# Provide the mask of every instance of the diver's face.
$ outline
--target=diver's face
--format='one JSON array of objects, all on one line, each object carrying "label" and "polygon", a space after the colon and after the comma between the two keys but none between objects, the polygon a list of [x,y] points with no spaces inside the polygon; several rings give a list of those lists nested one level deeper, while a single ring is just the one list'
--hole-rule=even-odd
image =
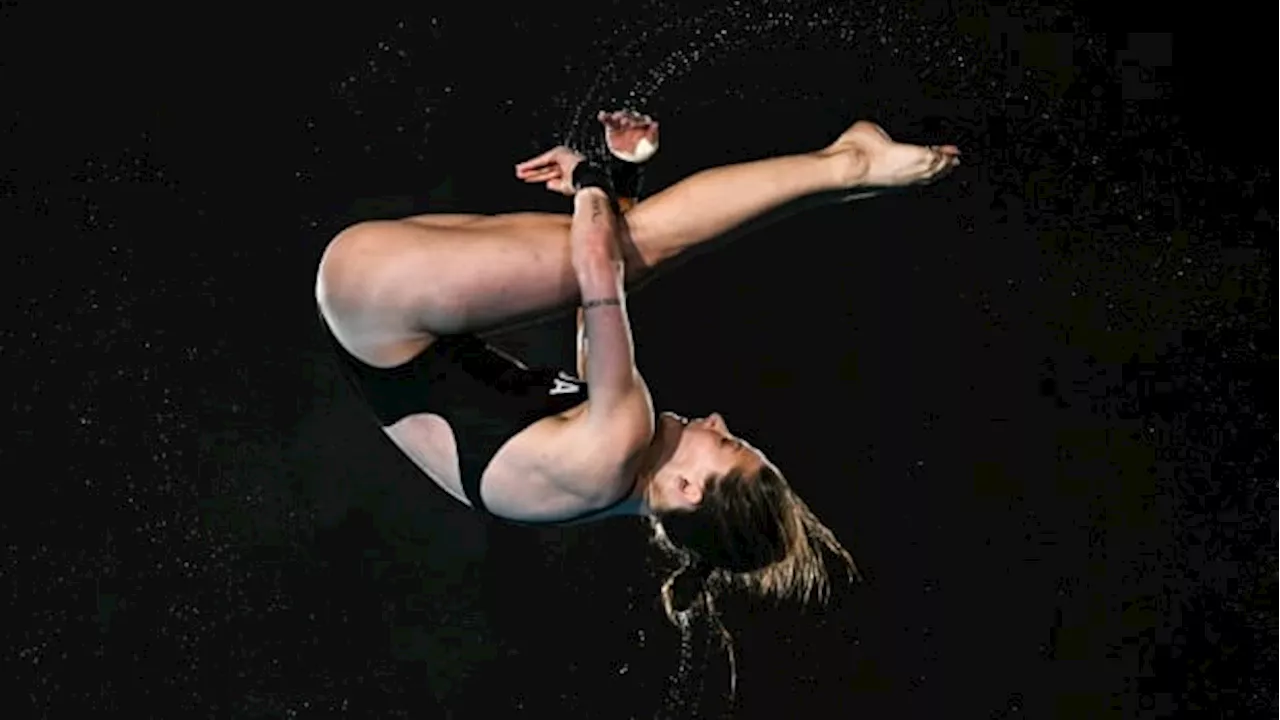
[{"label": "diver's face", "polygon": [[735,472],[751,475],[757,472],[767,461],[761,452],[731,432],[722,416],[716,413],[702,418],[689,420],[673,413],[666,413],[668,417],[680,424],[680,434],[675,449],[663,472],[655,478],[657,487],[651,500],[657,509],[693,508],[699,503],[708,480]]}]

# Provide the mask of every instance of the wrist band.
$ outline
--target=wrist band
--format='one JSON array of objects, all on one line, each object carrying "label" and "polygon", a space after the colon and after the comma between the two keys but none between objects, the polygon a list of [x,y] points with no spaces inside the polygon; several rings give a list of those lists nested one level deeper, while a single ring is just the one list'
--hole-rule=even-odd
[{"label": "wrist band", "polygon": [[583,302],[581,306],[585,311],[595,307],[606,306],[620,306],[621,302],[620,298],[602,298],[600,299],[588,300]]},{"label": "wrist band", "polygon": [[572,183],[576,193],[587,187],[596,187],[602,190],[612,199],[615,195],[611,180],[606,172],[591,162],[584,160],[578,163],[572,174]]}]

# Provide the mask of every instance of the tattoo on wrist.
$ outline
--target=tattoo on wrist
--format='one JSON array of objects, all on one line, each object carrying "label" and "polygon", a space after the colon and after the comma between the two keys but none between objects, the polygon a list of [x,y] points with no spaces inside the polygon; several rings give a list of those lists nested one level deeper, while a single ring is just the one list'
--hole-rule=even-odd
[{"label": "tattoo on wrist", "polygon": [[602,298],[589,300],[585,300],[581,306],[584,310],[589,310],[596,307],[613,306],[621,306],[621,298]]}]

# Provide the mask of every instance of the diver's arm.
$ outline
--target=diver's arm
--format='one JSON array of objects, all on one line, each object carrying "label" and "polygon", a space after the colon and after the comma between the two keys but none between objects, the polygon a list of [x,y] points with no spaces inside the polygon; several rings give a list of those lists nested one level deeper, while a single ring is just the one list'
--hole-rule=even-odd
[{"label": "diver's arm", "polygon": [[585,354],[584,371],[591,392],[587,412],[589,417],[607,417],[633,396],[639,382],[634,360],[634,345],[625,305],[624,266],[617,248],[618,223],[607,195],[601,189],[590,187],[580,190],[575,197],[575,210],[571,227],[572,259],[582,298],[583,347],[589,343],[590,352]]}]

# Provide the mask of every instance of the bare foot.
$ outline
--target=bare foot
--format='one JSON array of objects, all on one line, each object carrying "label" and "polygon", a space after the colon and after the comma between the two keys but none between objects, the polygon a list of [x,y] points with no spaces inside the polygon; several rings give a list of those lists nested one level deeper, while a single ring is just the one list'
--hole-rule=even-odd
[{"label": "bare foot", "polygon": [[825,155],[844,155],[852,160],[845,181],[847,188],[870,187],[901,187],[924,184],[938,180],[959,163],[960,150],[952,145],[926,147],[894,142],[882,128],[872,122],[858,121],[821,153]]}]

